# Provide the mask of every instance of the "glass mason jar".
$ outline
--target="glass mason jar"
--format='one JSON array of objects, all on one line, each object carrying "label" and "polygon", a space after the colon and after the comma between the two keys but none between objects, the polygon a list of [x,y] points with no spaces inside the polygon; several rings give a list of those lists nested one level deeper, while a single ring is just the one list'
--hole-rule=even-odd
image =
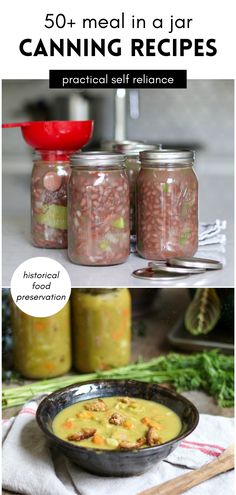
[{"label": "glass mason jar", "polygon": [[70,173],[69,157],[68,152],[58,151],[37,151],[34,160],[32,175],[31,204],[31,219],[32,241],[35,246],[45,248],[67,248],[67,185]]},{"label": "glass mason jar", "polygon": [[78,264],[89,265],[114,265],[124,262],[130,253],[129,200],[129,181],[124,166],[124,158],[121,154],[110,152],[84,152],[71,157],[72,172],[69,183],[68,194],[68,254],[71,261]]},{"label": "glass mason jar", "polygon": [[49,317],[33,317],[21,311],[12,300],[11,305],[11,315],[13,334],[13,361],[15,369],[27,378],[34,379],[56,377],[68,372],[71,367],[71,343],[70,320],[70,304],[69,302],[57,313]]},{"label": "glass mason jar", "polygon": [[136,182],[138,174],[140,170],[141,165],[139,157],[139,152],[146,150],[151,150],[160,149],[162,145],[156,144],[158,145],[144,143],[140,141],[125,141],[118,143],[114,146],[114,150],[115,150],[125,155],[125,164],[129,180],[130,186],[130,225],[131,235],[135,235],[136,233],[135,219],[136,215],[135,208]]},{"label": "glass mason jar", "polygon": [[121,289],[72,289],[72,327],[73,349],[73,362],[76,369],[82,372],[92,372],[98,370],[104,370],[128,364],[130,358],[131,336],[131,297],[128,289],[123,288]]},{"label": "glass mason jar", "polygon": [[137,181],[137,250],[142,257],[155,260],[164,260],[173,257],[186,257],[194,255],[198,247],[198,181],[193,169],[194,159],[194,152],[186,150],[162,150],[150,152],[141,152],[141,169]]}]

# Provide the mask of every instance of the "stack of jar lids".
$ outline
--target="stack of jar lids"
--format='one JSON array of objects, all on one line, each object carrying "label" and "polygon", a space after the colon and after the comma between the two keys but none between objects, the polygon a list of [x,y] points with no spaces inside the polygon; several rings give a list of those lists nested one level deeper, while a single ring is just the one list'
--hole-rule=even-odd
[{"label": "stack of jar lids", "polygon": [[114,145],[113,149],[127,156],[138,156],[140,152],[148,151],[152,151],[159,150],[163,147],[162,146],[161,144],[153,144],[147,143],[140,141],[122,141],[115,144],[117,145]]},{"label": "stack of jar lids", "polygon": [[109,151],[117,151],[127,156],[132,156],[136,155],[138,156],[140,152],[153,150],[153,151],[162,149],[162,145],[160,144],[153,144],[141,141],[133,140],[128,140],[118,141],[112,140],[114,141],[103,141],[101,147],[102,150]]},{"label": "stack of jar lids", "polygon": [[105,151],[109,151],[116,150],[118,145],[118,147],[121,146],[123,147],[123,152],[124,150],[126,151],[130,149],[132,149],[141,144],[143,144],[142,141],[132,140],[120,140],[122,141],[116,140],[108,140],[106,141],[102,141],[101,145],[101,149]]},{"label": "stack of jar lids", "polygon": [[143,279],[162,281],[167,281],[178,280],[194,274],[200,274],[205,272],[208,270],[218,270],[224,268],[221,262],[215,260],[193,257],[189,258],[172,258],[165,261],[153,261],[149,262],[147,267],[135,270],[132,274],[135,277]]}]

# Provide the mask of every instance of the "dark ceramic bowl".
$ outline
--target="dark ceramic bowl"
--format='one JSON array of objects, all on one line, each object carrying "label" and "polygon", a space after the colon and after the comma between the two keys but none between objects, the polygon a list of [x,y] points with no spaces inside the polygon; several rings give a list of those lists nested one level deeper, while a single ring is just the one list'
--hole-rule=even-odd
[{"label": "dark ceramic bowl", "polygon": [[[178,445],[181,441],[195,429],[198,423],[199,417],[197,409],[192,403],[182,396],[168,389],[155,384],[151,384],[143,382],[127,380],[98,380],[91,382],[85,382],[81,384],[76,384],[62,389],[53,393],[44,399],[39,406],[37,412],[37,420],[40,427],[52,443],[74,462],[86,470],[97,475],[114,476],[128,476],[142,474],[154,465],[167,457]],[[66,407],[78,402],[89,399],[110,396],[126,396],[145,399],[155,401],[168,407],[178,414],[182,423],[182,428],[180,433],[173,439],[163,444],[134,451],[105,450],[76,446],[58,438],[52,431],[52,424],[53,420],[58,413]]]}]

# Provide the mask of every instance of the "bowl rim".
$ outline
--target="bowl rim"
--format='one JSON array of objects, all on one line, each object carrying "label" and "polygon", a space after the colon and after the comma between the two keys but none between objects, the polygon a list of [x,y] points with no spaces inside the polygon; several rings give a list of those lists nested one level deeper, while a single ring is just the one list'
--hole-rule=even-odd
[{"label": "bowl rim", "polygon": [[[142,453],[149,453],[160,450],[166,446],[170,446],[177,442],[181,442],[184,438],[192,433],[199,423],[199,413],[197,408],[190,400],[173,390],[155,383],[146,382],[141,380],[103,379],[96,379],[72,384],[54,391],[42,400],[39,405],[36,412],[36,419],[38,424],[41,429],[50,439],[63,447],[68,447],[68,446],[76,452],[92,452],[101,454],[118,455],[122,455],[128,452],[133,455]],[[78,446],[71,443],[71,444],[57,436],[47,428],[41,418],[42,410],[48,400],[53,397],[72,388],[87,385],[92,385],[97,383],[104,384],[128,384],[133,385],[138,384],[151,385],[157,388],[159,392],[164,392],[172,398],[177,398],[189,406],[190,406],[195,416],[195,419],[191,427],[185,432],[176,436],[168,441],[161,444],[147,447],[143,449],[125,450],[115,450],[94,448]]]},{"label": "bowl rim", "polygon": [[76,120],[72,120],[66,119],[68,120],[43,120],[45,121],[40,120],[19,122],[8,122],[2,123],[2,128],[11,128],[20,127],[21,129],[26,128],[28,128],[34,125],[40,125],[42,128],[45,123],[48,127],[48,124],[53,124],[53,125],[57,124],[61,125],[62,124],[85,124],[83,123],[90,124],[94,124],[94,119]]},{"label": "bowl rim", "polygon": [[32,121],[24,122],[24,125],[21,127],[28,127],[34,125],[41,125],[41,126],[46,124],[47,125],[64,124],[68,125],[75,124],[85,124],[83,123],[89,124],[94,123],[94,120],[92,119],[78,120],[73,120],[67,119],[69,120],[49,120],[41,121],[43,120],[37,121]]}]

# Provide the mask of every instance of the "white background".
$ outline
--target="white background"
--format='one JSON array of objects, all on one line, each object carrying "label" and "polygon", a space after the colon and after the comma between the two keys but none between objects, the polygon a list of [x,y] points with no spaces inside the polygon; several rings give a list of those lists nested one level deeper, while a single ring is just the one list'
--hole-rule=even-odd
[{"label": "white background", "polygon": [[[165,0],[165,2],[155,2],[148,0],[141,2],[134,0],[121,0],[117,2],[105,0],[89,0],[85,2],[70,0],[66,2],[62,0],[53,1],[45,0],[36,1],[28,0],[4,0],[4,6],[2,16],[1,41],[2,59],[1,78],[34,79],[48,79],[48,69],[188,69],[188,79],[225,78],[235,78],[235,65],[234,43],[235,21],[233,8],[234,2],[230,0],[221,1],[211,0]],[[27,38],[32,38],[36,44],[41,37],[46,44],[50,37],[57,41],[61,38],[70,38],[72,42],[77,38],[121,38],[122,42],[122,57],[103,56],[89,57],[62,57],[58,54],[53,58],[41,56],[35,57],[25,57],[21,55],[18,48],[21,40]],[[169,36],[187,38],[215,38],[218,51],[217,55],[213,57],[195,57],[190,54],[180,58],[172,57],[130,57],[130,38],[134,37],[163,39]],[[105,18],[113,18],[119,16],[123,10],[128,21],[134,13],[138,17],[144,17],[150,27],[138,30],[130,29],[128,22],[126,29],[120,30],[111,28],[92,30],[81,30],[81,21],[83,17]],[[151,28],[151,22],[153,18],[169,19],[170,15],[177,17],[193,18],[190,29],[178,29],[170,36],[167,29],[157,29]],[[64,13],[68,19],[72,18],[77,21],[77,25],[73,27],[48,29],[44,28],[44,20],[47,13]]]}]

